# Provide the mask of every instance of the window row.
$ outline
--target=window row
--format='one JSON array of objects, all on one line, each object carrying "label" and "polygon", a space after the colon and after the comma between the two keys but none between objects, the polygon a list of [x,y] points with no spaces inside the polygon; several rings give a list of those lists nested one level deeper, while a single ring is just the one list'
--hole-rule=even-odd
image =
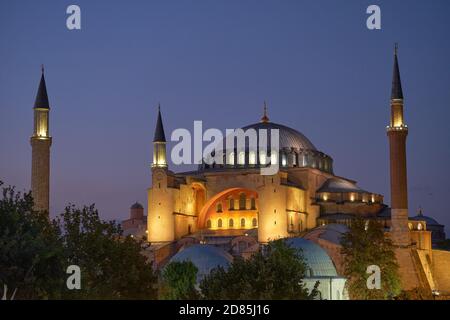
[{"label": "window row", "polygon": [[[217,225],[214,227],[220,228],[224,228],[224,221],[220,218],[218,219],[217,220]],[[228,228],[232,228],[236,227],[234,219],[228,219]],[[245,228],[247,227],[245,218],[241,218],[239,227],[241,228]],[[253,227],[257,227],[257,219],[253,217],[251,225]],[[207,222],[207,228],[211,228],[213,227],[211,219],[208,219]]]},{"label": "window row", "polygon": [[[253,197],[250,198],[250,207],[247,206],[247,199],[245,193],[241,193],[239,196],[239,205],[238,209],[240,210],[244,210],[248,209],[252,210],[256,210],[256,199]],[[231,210],[236,210],[235,204],[235,200],[234,198],[230,198],[229,200],[228,198],[228,209]],[[218,202],[216,206],[216,212],[219,212],[217,213],[223,212],[223,206],[222,202]]]}]

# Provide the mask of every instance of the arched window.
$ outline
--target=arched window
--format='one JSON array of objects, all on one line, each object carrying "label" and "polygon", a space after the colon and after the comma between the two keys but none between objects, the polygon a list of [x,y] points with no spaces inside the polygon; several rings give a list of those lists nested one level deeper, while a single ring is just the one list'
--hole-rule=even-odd
[{"label": "arched window", "polygon": [[257,220],[258,219],[254,218],[252,220],[252,225],[253,227],[257,227]]},{"label": "arched window", "polygon": [[266,165],[266,154],[261,152],[259,155],[259,163],[262,165]]},{"label": "arched window", "polygon": [[250,151],[249,154],[249,164],[251,165],[255,165],[256,163],[256,155],[254,151]]},{"label": "arched window", "polygon": [[232,152],[229,154],[228,163],[226,164],[233,165],[235,164],[234,158],[235,156],[234,152]]},{"label": "arched window", "polygon": [[422,223],[418,223],[417,227],[417,231],[418,229],[419,231],[423,229]]},{"label": "arched window", "polygon": [[243,217],[240,222],[240,224],[241,228],[245,228],[245,220]]},{"label": "arched window", "polygon": [[219,202],[217,205],[217,208],[216,212],[221,213],[223,211],[222,208],[222,203]]},{"label": "arched window", "polygon": [[238,164],[241,165],[245,165],[245,154],[242,150],[240,153],[239,151],[238,160]]},{"label": "arched window", "polygon": [[297,166],[297,157],[295,152],[292,152],[291,154],[291,158],[292,166],[295,167]]},{"label": "arched window", "polygon": [[251,200],[251,209],[254,210],[256,209],[256,201],[254,197],[252,197]]},{"label": "arched window", "polygon": [[229,219],[229,227],[232,228],[234,227],[234,220],[233,219]]},{"label": "arched window", "polygon": [[222,219],[218,219],[218,228],[222,228]]},{"label": "arched window", "polygon": [[278,153],[276,152],[271,152],[271,164],[273,165],[278,163]]},{"label": "arched window", "polygon": [[239,209],[241,210],[245,210],[246,208],[246,197],[245,193],[241,193],[239,196]]},{"label": "arched window", "polygon": [[282,153],[282,165],[284,168],[287,164],[287,158],[285,153]]},{"label": "arched window", "polygon": [[207,228],[211,228],[211,220],[207,220]]},{"label": "arched window", "polygon": [[229,210],[234,210],[234,200],[235,199],[231,198],[229,200]]}]

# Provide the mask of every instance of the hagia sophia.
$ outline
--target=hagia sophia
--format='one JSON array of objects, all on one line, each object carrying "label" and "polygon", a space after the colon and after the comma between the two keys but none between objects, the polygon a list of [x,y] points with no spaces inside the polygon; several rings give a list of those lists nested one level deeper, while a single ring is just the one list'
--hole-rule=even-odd
[{"label": "hagia sophia", "polygon": [[[194,172],[174,172],[169,169],[163,120],[159,108],[153,142],[153,162],[151,166],[151,185],[148,191],[147,214],[140,203],[131,205],[129,219],[122,222],[125,235],[147,239],[150,245],[147,253],[153,261],[155,268],[161,268],[171,261],[190,260],[198,267],[198,281],[219,265],[225,267],[237,256],[248,258],[271,240],[286,238],[292,246],[301,249],[308,265],[308,270],[305,282],[310,289],[318,279],[321,298],[339,300],[347,299],[340,240],[347,227],[355,217],[380,221],[395,245],[403,290],[421,288],[441,297],[450,296],[450,252],[434,249],[432,245],[445,239],[444,226],[421,213],[410,218],[408,208],[406,142],[409,129],[404,120],[404,100],[396,48],[394,58],[390,113],[390,122],[386,128],[389,145],[391,204],[385,204],[383,195],[366,190],[355,181],[338,175],[334,171],[332,157],[319,149],[298,130],[271,121],[266,108],[260,121],[241,128],[245,130],[279,129],[279,172],[273,175],[260,175],[260,168],[266,166],[272,159],[270,154],[256,153],[249,148],[242,151],[235,150],[226,154],[223,164],[200,164]],[[48,131],[49,105],[43,73],[35,105],[35,126],[32,138],[32,191],[38,209],[48,211],[51,138]]]}]

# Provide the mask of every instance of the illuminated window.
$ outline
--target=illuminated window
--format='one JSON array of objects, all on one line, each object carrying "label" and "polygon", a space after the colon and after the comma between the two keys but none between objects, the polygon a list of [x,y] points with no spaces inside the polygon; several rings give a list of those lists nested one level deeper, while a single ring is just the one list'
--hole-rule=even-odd
[{"label": "illuminated window", "polygon": [[282,157],[282,165],[284,168],[287,164],[287,161],[286,156],[283,152]]},{"label": "illuminated window", "polygon": [[245,154],[242,150],[241,152],[239,152],[238,160],[238,164],[240,165],[244,165],[245,163]]},{"label": "illuminated window", "polygon": [[241,210],[245,210],[246,208],[246,197],[245,193],[241,193],[239,196],[239,209]]},{"label": "illuminated window", "polygon": [[207,220],[207,228],[211,228],[211,220]]},{"label": "illuminated window", "polygon": [[273,165],[278,163],[278,154],[275,152],[271,152],[271,164]]},{"label": "illuminated window", "polygon": [[256,209],[256,201],[254,197],[252,197],[251,200],[251,209],[254,210]]},{"label": "illuminated window", "polygon": [[222,228],[222,219],[218,219],[218,223],[217,224],[218,228]]},{"label": "illuminated window", "polygon": [[418,223],[417,227],[417,231],[418,229],[419,231],[423,229],[423,227],[422,223]]},{"label": "illuminated window", "polygon": [[322,197],[324,201],[327,201],[328,199],[328,195],[327,194],[323,194],[323,197]]},{"label": "illuminated window", "polygon": [[350,201],[353,201],[351,202],[355,201],[355,196],[356,195],[352,194],[350,196]]},{"label": "illuminated window", "polygon": [[234,152],[232,152],[229,154],[228,163],[230,165],[234,165],[235,163],[234,159],[235,155]]},{"label": "illuminated window", "polygon": [[240,222],[240,224],[241,228],[245,228],[245,220],[243,217]]},{"label": "illuminated window", "polygon": [[251,165],[255,165],[256,163],[256,155],[254,151],[250,151],[249,154],[249,164]]},{"label": "illuminated window", "polygon": [[222,203],[218,203],[217,205],[217,209],[216,212],[221,213],[222,211]]},{"label": "illuminated window", "polygon": [[231,198],[229,200],[229,210],[234,210],[234,200],[235,199]]},{"label": "illuminated window", "polygon": [[254,218],[252,220],[252,225],[253,227],[257,227],[257,220],[258,219]]},{"label": "illuminated window", "polygon": [[233,228],[234,224],[234,220],[233,219],[229,219],[229,227],[232,228]]},{"label": "illuminated window", "polygon": [[266,165],[266,155],[264,153],[260,153],[259,156],[259,161],[261,165]]}]

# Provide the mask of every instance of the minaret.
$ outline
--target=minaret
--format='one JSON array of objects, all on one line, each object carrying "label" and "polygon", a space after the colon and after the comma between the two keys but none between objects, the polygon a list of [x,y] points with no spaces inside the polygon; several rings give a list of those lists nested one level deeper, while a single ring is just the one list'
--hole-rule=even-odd
[{"label": "minaret", "polygon": [[166,148],[166,142],[163,124],[160,109],[160,105],[158,105],[158,113],[153,142],[153,160],[152,167],[167,167]]},{"label": "minaret", "polygon": [[42,66],[42,72],[39,86],[33,110],[34,110],[34,130],[30,141],[32,148],[32,163],[31,186],[32,195],[34,199],[34,210],[43,211],[49,212],[49,199],[50,177],[50,147],[52,143],[52,138],[49,134],[49,113],[50,109],[47,92],[44,74],[44,67]]},{"label": "minaret", "polygon": [[390,124],[387,128],[387,133],[389,141],[390,153],[390,171],[391,193],[391,234],[394,244],[398,246],[408,246],[410,243],[410,238],[408,226],[408,209],[407,186],[406,146],[406,140],[408,133],[408,128],[404,121],[403,112],[403,93],[401,83],[397,53],[398,48],[396,43],[394,54],[394,62],[391,97],[391,111]]},{"label": "minaret", "polygon": [[158,105],[158,113],[157,120],[153,142],[152,184],[152,186],[148,191],[148,214],[147,223],[148,239],[151,243],[168,242],[175,240],[175,222],[174,209],[175,198],[173,188],[172,177],[169,172],[167,163],[166,148],[166,142],[161,114],[160,107]]}]

